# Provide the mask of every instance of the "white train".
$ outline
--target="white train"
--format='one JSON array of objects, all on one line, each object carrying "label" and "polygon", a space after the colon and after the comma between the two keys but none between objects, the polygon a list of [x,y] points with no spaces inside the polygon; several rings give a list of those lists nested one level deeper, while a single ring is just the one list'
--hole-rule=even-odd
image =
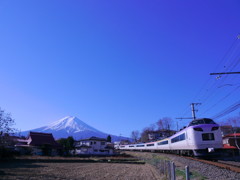
[{"label": "white train", "polygon": [[184,155],[200,157],[207,156],[216,156],[220,155],[220,152],[223,145],[221,132],[218,124],[215,123],[212,119],[206,118],[200,119],[195,119],[186,127],[170,137],[158,141],[138,144],[119,145],[119,149],[124,150],[131,150],[159,152],[174,153]]}]

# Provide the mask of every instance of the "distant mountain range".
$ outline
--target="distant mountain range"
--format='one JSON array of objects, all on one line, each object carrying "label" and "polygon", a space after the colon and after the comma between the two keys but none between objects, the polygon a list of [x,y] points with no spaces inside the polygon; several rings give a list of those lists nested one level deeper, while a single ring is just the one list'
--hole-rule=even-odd
[{"label": "distant mountain range", "polygon": [[66,138],[72,135],[75,140],[89,138],[93,136],[103,138],[107,138],[108,135],[111,135],[112,139],[112,141],[119,141],[122,139],[126,139],[130,140],[130,138],[117,136],[105,133],[98,130],[90,126],[82,121],[76,117],[71,116],[67,116],[46,126],[26,131],[21,132],[21,135],[26,136],[28,135],[30,131],[35,132],[52,133],[55,139]]}]

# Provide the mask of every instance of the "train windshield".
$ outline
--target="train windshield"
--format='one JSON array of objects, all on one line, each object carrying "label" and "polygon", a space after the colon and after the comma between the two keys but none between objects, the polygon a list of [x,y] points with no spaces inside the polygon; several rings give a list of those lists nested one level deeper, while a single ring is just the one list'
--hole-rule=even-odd
[{"label": "train windshield", "polygon": [[216,124],[212,119],[204,118],[202,119],[198,119],[194,120],[191,122],[190,122],[189,126],[192,126],[202,124]]}]

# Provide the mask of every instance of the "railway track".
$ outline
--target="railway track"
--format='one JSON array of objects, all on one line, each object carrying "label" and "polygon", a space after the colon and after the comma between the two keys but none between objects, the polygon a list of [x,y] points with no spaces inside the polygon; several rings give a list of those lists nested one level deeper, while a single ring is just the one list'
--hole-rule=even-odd
[{"label": "railway track", "polygon": [[239,167],[240,169],[240,162],[236,163],[227,161],[218,160],[219,163],[221,163],[234,166],[237,167]]},{"label": "railway track", "polygon": [[208,179],[218,179],[225,180],[223,179],[235,180],[239,179],[240,180],[240,163],[239,161],[237,162],[229,160],[216,159],[214,160],[219,162],[214,162],[213,160],[209,160],[197,159],[192,157],[182,156],[175,154],[158,153],[144,152],[134,152],[126,151],[127,154],[141,159],[144,160],[149,160],[150,164],[151,162],[155,163],[159,160],[165,160],[175,162],[176,167],[180,170],[184,169],[186,165],[194,175],[194,171],[195,172],[203,177],[205,177]]},{"label": "railway track", "polygon": [[236,165],[234,165],[222,162],[211,161],[211,160],[198,159],[190,157],[186,157],[184,158],[190,159],[192,160],[201,162],[212,165],[222,168],[233,171],[239,173],[240,173],[240,166]]}]

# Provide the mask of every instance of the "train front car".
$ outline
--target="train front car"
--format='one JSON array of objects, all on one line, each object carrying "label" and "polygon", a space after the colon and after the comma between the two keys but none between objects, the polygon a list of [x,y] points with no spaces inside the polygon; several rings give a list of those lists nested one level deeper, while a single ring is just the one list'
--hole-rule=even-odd
[{"label": "train front car", "polygon": [[221,132],[218,124],[217,124],[211,119],[205,118],[201,118],[203,119],[196,119],[191,122],[190,123],[186,129],[186,133],[187,145],[191,150],[192,148],[193,155],[197,157],[211,157],[220,156],[220,152],[223,145]]}]

